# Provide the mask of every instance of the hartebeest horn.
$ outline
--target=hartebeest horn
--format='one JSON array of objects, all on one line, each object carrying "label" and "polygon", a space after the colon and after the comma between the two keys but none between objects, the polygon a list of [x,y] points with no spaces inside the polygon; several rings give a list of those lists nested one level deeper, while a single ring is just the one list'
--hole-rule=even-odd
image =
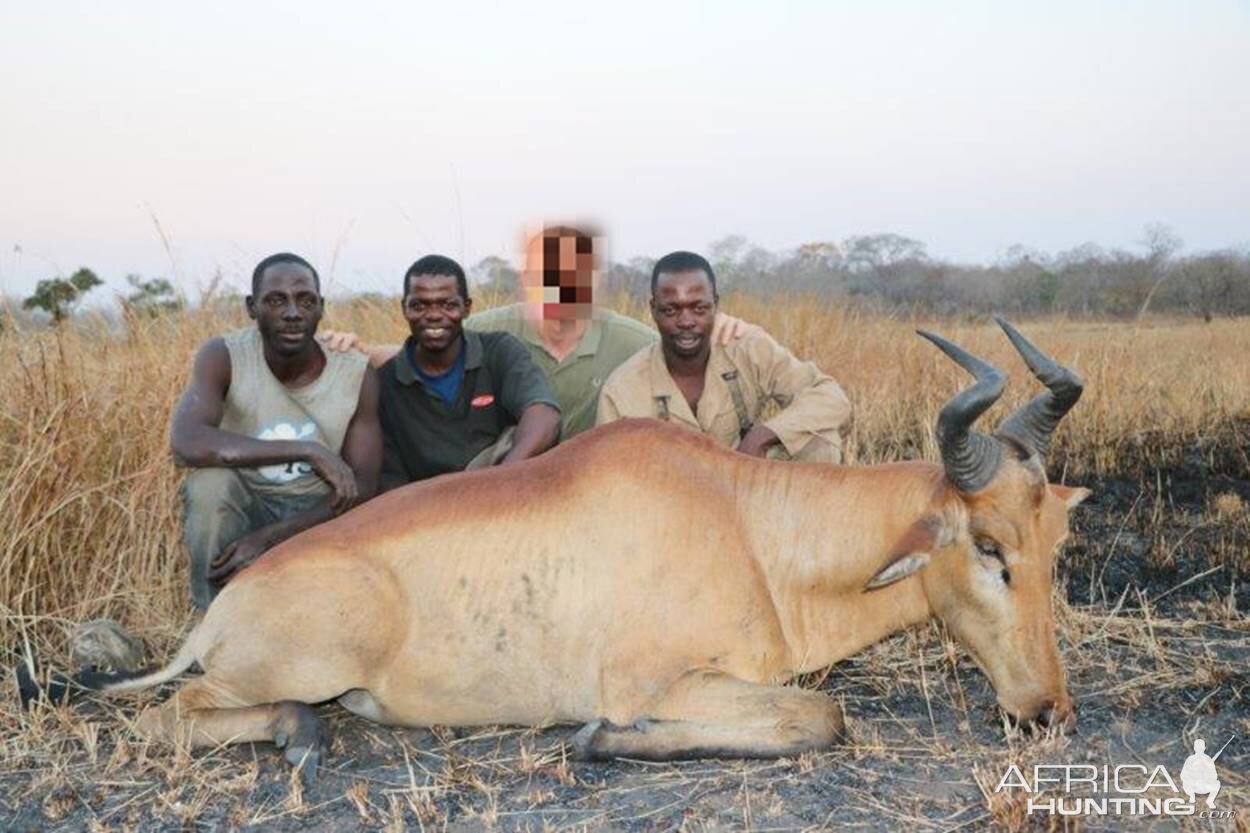
[{"label": "hartebeest horn", "polygon": [[1079,399],[1083,390],[1083,381],[1075,372],[1060,365],[1037,348],[1003,318],[995,316],[995,320],[1004,331],[1037,379],[1049,389],[1035,397],[1000,424],[998,432],[1022,443],[1030,450],[1045,458],[1049,448],[1051,436],[1060,421]]},{"label": "hartebeest horn", "polygon": [[959,365],[973,375],[977,381],[956,395],[942,408],[937,421],[937,437],[948,479],[961,491],[970,493],[984,488],[994,477],[1002,458],[1003,448],[1000,442],[982,433],[970,430],[975,420],[1001,396],[1007,380],[1006,375],[1000,370],[941,337],[925,331],[916,332],[933,343]]}]

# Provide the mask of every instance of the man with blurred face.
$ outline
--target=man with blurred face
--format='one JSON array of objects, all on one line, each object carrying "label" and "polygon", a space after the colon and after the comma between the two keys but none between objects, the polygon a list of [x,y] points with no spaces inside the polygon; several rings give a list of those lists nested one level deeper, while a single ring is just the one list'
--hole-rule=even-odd
[{"label": "man with blurred face", "polygon": [[523,460],[549,449],[558,439],[561,412],[542,374],[534,365],[523,345],[508,333],[466,331],[462,324],[472,307],[463,270],[453,259],[431,254],[416,261],[404,275],[402,308],[412,336],[381,368],[381,421],[384,445],[381,485],[384,490],[444,473]]},{"label": "man with blurred face", "polygon": [[288,252],[265,257],[255,268],[246,308],[255,325],[208,340],[197,353],[188,387],[175,408],[171,430],[171,448],[177,464],[191,468],[184,483],[184,537],[190,557],[191,596],[195,607],[204,608],[231,577],[284,539],[339,514],[376,492],[382,454],[377,376],[361,356],[323,351],[314,338],[323,310],[317,273],[305,259]]},{"label": "man with blurred face", "polygon": [[[839,385],[810,362],[803,362],[760,330],[723,346],[711,336],[718,303],[714,271],[704,257],[683,250],[662,257],[653,268],[650,308],[660,335],[660,343],[645,349],[617,368],[604,385],[597,410],[597,423],[602,424],[626,417],[653,417],[687,426],[745,454],[814,462],[841,462],[844,437],[851,424],[851,405]],[[781,410],[767,419],[762,417],[768,404],[775,403]]]},{"label": "man with blurred face", "polygon": [[[600,389],[611,372],[639,350],[655,343],[656,331],[639,322],[594,303],[597,269],[595,237],[585,229],[558,225],[545,228],[525,241],[525,266],[521,275],[521,301],[471,315],[465,322],[466,329],[478,332],[503,331],[519,339],[549,383],[562,412],[561,439],[567,439],[594,426]],[[386,361],[399,349],[394,345],[366,345],[351,333],[327,333],[326,342],[333,350],[359,349],[367,353],[375,367]],[[730,341],[758,329],[730,316],[719,315],[714,326],[716,340]]]}]

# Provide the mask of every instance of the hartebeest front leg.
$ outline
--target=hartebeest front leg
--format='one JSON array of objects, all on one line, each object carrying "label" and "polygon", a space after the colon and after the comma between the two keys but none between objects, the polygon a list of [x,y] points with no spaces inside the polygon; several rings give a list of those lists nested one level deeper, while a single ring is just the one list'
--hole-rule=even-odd
[{"label": "hartebeest front leg", "polygon": [[146,709],[139,717],[136,727],[140,734],[152,740],[183,743],[192,747],[217,746],[240,742],[268,741],[283,749],[285,759],[297,769],[300,777],[307,784],[315,778],[323,754],[328,744],[322,724],[313,709],[305,703],[292,701],[255,705],[240,705],[239,700],[205,677],[186,684],[163,704]]},{"label": "hartebeest front leg", "polygon": [[657,761],[711,757],[734,758],[760,758],[790,756],[833,745],[843,738],[844,724],[841,707],[826,695],[803,689],[755,684],[714,672],[699,671],[681,678],[654,706],[651,714],[622,727],[603,720],[592,721],[576,733],[572,741],[576,757],[595,760],[623,757]]}]

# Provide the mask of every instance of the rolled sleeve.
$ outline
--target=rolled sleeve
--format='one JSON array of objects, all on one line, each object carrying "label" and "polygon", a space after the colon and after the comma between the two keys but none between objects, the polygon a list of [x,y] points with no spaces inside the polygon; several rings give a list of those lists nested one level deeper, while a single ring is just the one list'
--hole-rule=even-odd
[{"label": "rolled sleeve", "polygon": [[840,449],[852,423],[852,405],[840,385],[812,362],[800,360],[765,333],[754,338],[748,348],[753,362],[761,369],[761,382],[764,394],[781,404],[783,409],[773,417],[761,423],[775,434],[790,455],[797,457],[814,438],[818,437]]}]

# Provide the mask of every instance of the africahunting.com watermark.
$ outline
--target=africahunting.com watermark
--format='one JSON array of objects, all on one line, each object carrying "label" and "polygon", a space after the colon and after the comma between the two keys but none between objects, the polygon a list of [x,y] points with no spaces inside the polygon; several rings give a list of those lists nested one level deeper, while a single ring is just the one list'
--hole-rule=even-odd
[{"label": "africahunting.com watermark", "polygon": [[994,792],[1024,791],[1027,795],[1027,813],[1068,816],[1089,815],[1114,816],[1194,816],[1205,819],[1227,819],[1235,816],[1236,811],[1226,806],[1217,806],[1216,799],[1222,787],[1215,762],[1234,738],[1230,738],[1214,756],[1207,755],[1205,740],[1194,740],[1194,753],[1187,758],[1175,780],[1163,764],[1152,767],[1140,764],[1101,765],[1083,764],[1039,764],[1026,771],[1012,764],[1003,775]]}]

